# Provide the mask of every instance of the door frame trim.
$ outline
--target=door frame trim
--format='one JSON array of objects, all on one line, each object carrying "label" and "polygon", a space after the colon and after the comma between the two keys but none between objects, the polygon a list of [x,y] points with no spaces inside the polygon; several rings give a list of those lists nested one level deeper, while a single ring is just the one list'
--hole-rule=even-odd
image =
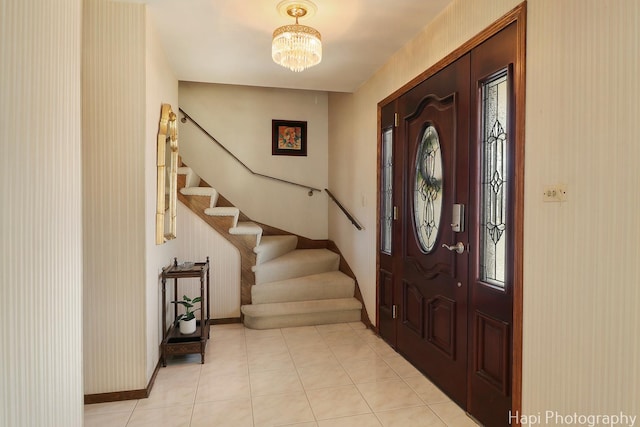
[{"label": "door frame trim", "polygon": [[[514,67],[515,115],[516,131],[515,135],[514,202],[514,243],[513,266],[514,271],[513,284],[513,324],[512,381],[511,385],[512,395],[512,413],[520,413],[522,408],[522,361],[523,329],[523,291],[524,227],[524,163],[526,80],[526,16],[527,4],[525,0],[503,16],[425,71],[414,78],[378,103],[377,114],[377,141],[381,142],[381,110],[385,106],[455,61],[503,29],[515,22],[517,23],[516,60]],[[380,243],[379,229],[380,225],[380,196],[378,191],[377,210],[376,281],[376,332],[379,332],[379,310],[378,306],[379,282],[378,271],[380,267],[379,257]],[[380,165],[380,143],[378,143],[377,164]],[[377,181],[378,189],[380,185],[380,172],[378,166]]]}]

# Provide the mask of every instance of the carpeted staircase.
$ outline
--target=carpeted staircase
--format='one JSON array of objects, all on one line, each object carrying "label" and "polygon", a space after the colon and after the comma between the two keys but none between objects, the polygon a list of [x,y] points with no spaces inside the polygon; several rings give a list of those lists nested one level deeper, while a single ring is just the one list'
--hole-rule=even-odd
[{"label": "carpeted staircase", "polygon": [[340,271],[340,254],[325,248],[300,249],[298,236],[289,234],[275,235],[263,235],[263,227],[251,221],[240,221],[241,211],[235,206],[218,206],[219,194],[213,187],[201,186],[201,179],[189,167],[180,167],[177,173],[185,175],[184,186],[179,192],[186,197],[209,197],[208,207],[203,209],[205,215],[229,222],[228,234],[234,236],[244,236],[251,238],[254,246],[255,262],[251,269],[255,275],[250,291],[251,304],[242,304],[241,309],[245,326],[255,329],[264,329],[360,321],[363,306],[354,296],[356,284],[353,278]]}]

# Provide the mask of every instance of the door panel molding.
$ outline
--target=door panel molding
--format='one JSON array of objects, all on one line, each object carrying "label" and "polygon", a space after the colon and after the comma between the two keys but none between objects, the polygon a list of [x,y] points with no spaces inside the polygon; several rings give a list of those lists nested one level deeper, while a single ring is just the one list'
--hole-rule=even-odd
[{"label": "door panel molding", "polygon": [[436,348],[452,360],[456,359],[455,345],[456,345],[455,333],[456,327],[456,319],[457,315],[456,310],[457,305],[456,302],[443,296],[438,296],[428,301],[427,307],[428,307],[427,329],[428,333],[426,339]]},{"label": "door panel molding", "polygon": [[417,286],[407,281],[403,281],[403,289],[402,293],[403,297],[402,307],[404,308],[402,311],[402,323],[418,335],[420,339],[424,339],[425,328],[424,327],[424,314],[425,298],[420,291]]},{"label": "door panel molding", "polygon": [[411,257],[406,257],[405,261],[409,262],[423,277],[426,280],[432,280],[441,275],[452,276],[452,270],[449,265],[443,263],[439,263],[435,264],[432,268],[426,268],[419,262],[415,258]]},{"label": "door panel molding", "polygon": [[385,309],[392,310],[393,300],[393,274],[390,272],[380,268],[379,275],[379,307]]},{"label": "door panel molding", "polygon": [[511,345],[509,324],[478,311],[476,311],[474,316],[475,330],[475,354],[474,369],[477,375],[493,387],[501,392],[503,396],[508,396],[510,379],[510,358],[509,356]]},{"label": "door panel molding", "polygon": [[419,102],[418,106],[414,112],[410,115],[402,119],[408,122],[419,116],[423,112],[426,107],[432,106],[440,111],[444,111],[448,109],[453,107],[454,110],[453,113],[455,116],[456,98],[456,92],[450,94],[443,97],[439,97],[435,95],[431,94],[427,95]]}]

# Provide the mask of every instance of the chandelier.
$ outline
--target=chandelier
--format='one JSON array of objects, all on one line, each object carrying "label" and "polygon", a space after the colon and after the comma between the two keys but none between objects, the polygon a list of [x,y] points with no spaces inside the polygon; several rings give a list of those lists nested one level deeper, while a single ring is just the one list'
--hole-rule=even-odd
[{"label": "chandelier", "polygon": [[322,51],[321,34],[315,29],[311,27],[299,24],[298,19],[308,14],[308,7],[316,7],[311,2],[307,1],[294,2],[288,1],[283,1],[278,6],[279,10],[282,6],[286,7],[286,14],[296,19],[295,24],[282,26],[274,30],[272,44],[272,57],[274,62],[295,72],[299,72],[318,64],[322,58]]}]

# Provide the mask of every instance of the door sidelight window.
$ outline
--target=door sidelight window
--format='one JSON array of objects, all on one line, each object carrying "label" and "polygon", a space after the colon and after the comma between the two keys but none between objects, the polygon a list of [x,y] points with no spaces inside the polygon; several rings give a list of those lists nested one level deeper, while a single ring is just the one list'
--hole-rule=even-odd
[{"label": "door sidelight window", "polygon": [[507,69],[481,83],[481,113],[482,121],[481,138],[481,176],[480,239],[480,280],[496,287],[504,288],[506,280],[507,250],[507,243],[506,233],[509,225],[507,219],[507,205],[508,183],[507,179],[508,165],[507,147],[508,139],[508,78]]}]

